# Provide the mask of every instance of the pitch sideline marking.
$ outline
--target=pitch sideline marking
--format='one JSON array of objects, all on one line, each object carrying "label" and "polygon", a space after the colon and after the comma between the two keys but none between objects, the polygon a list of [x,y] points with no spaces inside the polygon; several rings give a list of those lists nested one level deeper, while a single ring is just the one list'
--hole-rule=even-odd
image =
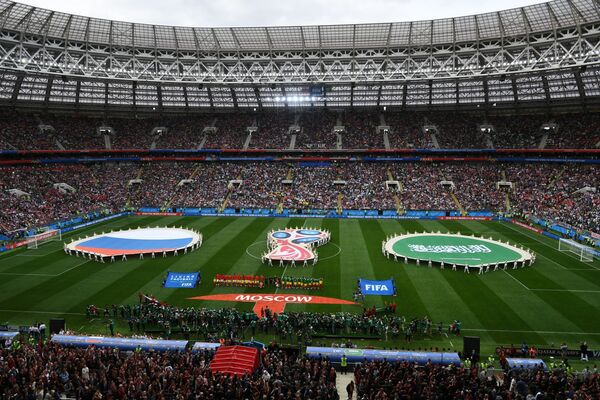
[{"label": "pitch sideline marking", "polygon": [[0,272],[0,275],[19,276],[38,276],[53,277],[57,277],[62,275],[78,267],[91,261],[93,260],[86,260],[76,265],[57,274],[47,274],[25,273],[12,273]]}]

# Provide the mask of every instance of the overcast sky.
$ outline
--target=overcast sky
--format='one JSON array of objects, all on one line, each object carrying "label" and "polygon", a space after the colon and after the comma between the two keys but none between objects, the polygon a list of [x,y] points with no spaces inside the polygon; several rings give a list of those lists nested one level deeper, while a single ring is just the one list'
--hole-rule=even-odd
[{"label": "overcast sky", "polygon": [[20,0],[24,3],[63,12],[110,19],[157,24],[212,27],[221,26],[258,26],[327,24],[404,21],[459,16],[510,8],[544,2],[539,0],[334,0],[147,0]]}]

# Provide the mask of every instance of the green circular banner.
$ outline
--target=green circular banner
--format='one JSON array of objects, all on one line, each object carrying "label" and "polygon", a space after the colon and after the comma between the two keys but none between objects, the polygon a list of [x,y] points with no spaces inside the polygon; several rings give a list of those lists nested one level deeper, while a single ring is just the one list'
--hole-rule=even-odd
[{"label": "green circular banner", "polygon": [[508,263],[531,261],[533,256],[530,252],[516,246],[491,239],[481,238],[456,234],[430,233],[415,233],[396,236],[388,240],[384,245],[384,251],[397,257],[426,262],[432,262],[471,267],[480,267]]}]

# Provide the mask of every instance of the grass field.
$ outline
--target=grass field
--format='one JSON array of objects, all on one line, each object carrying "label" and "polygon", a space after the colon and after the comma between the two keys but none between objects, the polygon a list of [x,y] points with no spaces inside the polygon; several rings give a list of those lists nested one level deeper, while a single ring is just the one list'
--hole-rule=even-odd
[{"label": "grass field", "polygon": [[[448,325],[454,318],[463,321],[463,334],[481,336],[483,350],[491,351],[494,345],[526,342],[540,346],[557,346],[565,340],[572,349],[585,339],[593,350],[600,347],[600,262],[582,263],[573,255],[558,252],[556,241],[504,222],[393,220],[356,220],[285,218],[184,217],[126,217],[68,235],[64,239],[115,229],[142,226],[186,226],[201,230],[205,241],[198,251],[181,256],[102,264],[65,255],[59,242],[50,242],[34,250],[19,250],[0,256],[0,323],[24,325],[54,317],[65,317],[68,329],[89,333],[107,333],[103,321],[88,321],[85,315],[86,305],[135,304],[139,291],[152,294],[169,304],[188,307],[231,307],[236,303],[200,302],[186,299],[201,294],[260,292],[260,289],[212,288],[212,276],[217,273],[261,274],[267,276],[281,276],[283,268],[265,266],[256,258],[264,251],[267,232],[274,228],[307,226],[325,228],[331,231],[332,241],[319,249],[320,260],[316,266],[307,268],[286,268],[285,275],[306,275],[325,278],[325,289],[314,294],[350,300],[358,277],[387,279],[392,276],[396,279],[398,312],[408,317],[429,315],[436,324],[441,321]],[[478,275],[403,264],[385,259],[381,253],[381,241],[390,234],[406,231],[437,231],[481,234],[521,244],[537,252],[537,260],[533,267]],[[202,270],[202,285],[194,289],[167,289],[160,287],[166,270],[181,272]],[[444,335],[417,341],[411,347],[432,346],[462,349],[462,340]],[[286,311],[361,311],[361,306],[317,305],[288,305]],[[382,305],[384,297],[366,298],[366,305]],[[238,303],[240,309],[251,310],[252,303]],[[119,323],[117,330],[127,334],[126,324]],[[379,346],[405,345],[387,342]]]}]

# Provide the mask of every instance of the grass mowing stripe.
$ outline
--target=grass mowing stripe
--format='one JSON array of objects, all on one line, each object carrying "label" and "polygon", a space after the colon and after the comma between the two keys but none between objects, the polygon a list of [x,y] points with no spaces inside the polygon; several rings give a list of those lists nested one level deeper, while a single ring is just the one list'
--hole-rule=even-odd
[{"label": "grass mowing stripe", "polygon": [[[24,263],[18,261],[13,267],[1,270],[2,273],[11,273],[22,272],[25,270],[32,273],[41,273],[41,270],[47,267],[48,265],[57,260],[64,260],[65,256],[62,243],[60,242],[50,242],[43,245],[43,247],[56,248],[56,250],[46,256],[33,258]],[[122,226],[126,228],[133,226],[136,222],[129,220]],[[10,253],[10,256],[20,261],[20,258],[14,257],[17,253]],[[162,217],[152,217],[151,221],[160,219]],[[3,265],[9,261],[13,262],[10,258],[8,260],[4,260]],[[99,227],[90,228],[90,231]],[[7,281],[3,279],[2,283],[6,283]],[[82,231],[81,233],[87,233]]]},{"label": "grass mowing stripe", "polygon": [[[346,274],[347,271],[342,271],[342,264],[341,262],[344,252],[326,260],[319,260],[315,266],[309,267],[313,269],[312,275],[324,278],[323,288],[320,295],[337,298],[351,299],[351,294],[353,290],[352,285],[348,280],[356,279],[350,274]],[[341,226],[342,221],[338,219],[323,219],[321,225],[322,229],[328,230],[331,235],[330,243],[325,246],[337,245],[341,246],[342,240],[341,233],[342,229]],[[321,305],[316,305],[312,306],[305,306],[308,311],[318,311],[335,312],[343,310],[350,311],[350,309],[356,311],[355,306],[349,306],[331,305],[327,306]],[[348,263],[348,267],[353,264]]]},{"label": "grass mowing stripe", "polygon": [[[474,274],[466,274],[455,271],[445,270],[442,275],[447,281],[462,298],[464,303],[475,313],[483,324],[485,328],[494,329],[508,329],[533,330],[529,324],[517,314],[515,310],[483,282],[487,275],[482,277]],[[535,343],[541,344],[546,343],[542,336],[535,334]],[[490,335],[497,340],[501,340],[503,336],[497,332],[490,332]],[[440,221],[442,225],[451,230],[453,224],[445,221]],[[468,234],[475,233],[469,229],[468,232],[462,232]]]},{"label": "grass mowing stripe", "polygon": [[[195,253],[192,253],[193,258],[182,259],[182,267],[178,269],[184,272],[191,271],[201,271],[202,282],[198,288],[190,290],[184,289],[178,290],[163,288],[158,289],[158,293],[164,301],[178,305],[190,305],[188,297],[211,293],[215,290],[212,284],[212,280],[217,273],[227,273],[226,269],[231,267],[232,262],[229,258],[223,259],[223,250],[233,239],[238,234],[249,230],[252,220],[243,220],[227,217],[222,217],[217,219],[206,227],[202,229],[204,238],[203,246]],[[201,303],[193,302],[192,305],[196,306]],[[240,229],[240,223],[245,227]],[[243,249],[245,253],[245,246]]]},{"label": "grass mowing stripe", "polygon": [[[239,219],[244,227],[230,236],[226,236],[222,245],[207,259],[200,257],[205,260],[202,264],[202,268],[204,279],[212,279],[213,274],[220,273],[227,274],[235,271],[231,271],[232,267],[238,259],[244,256],[247,247],[256,241],[257,237],[257,232],[261,232],[267,228],[272,222],[273,218],[251,218],[249,219]],[[209,307],[218,307],[221,303],[215,302],[206,303],[198,301],[198,305],[202,304]],[[176,292],[172,295],[168,296],[167,300],[179,297],[183,301],[183,295],[178,295]],[[207,293],[201,293],[194,292],[185,294],[185,298]],[[226,303],[222,306],[230,307],[237,303]],[[227,288],[235,291],[239,291],[239,288]],[[226,235],[230,232],[220,232]],[[213,292],[215,288],[209,291],[209,293]],[[203,289],[209,286],[203,285]],[[189,301],[185,303],[189,306]],[[210,285],[211,281],[206,283]]]},{"label": "grass mowing stripe", "polygon": [[[187,263],[195,252],[186,255],[174,256],[168,256],[167,258],[147,259],[145,261],[137,260],[130,262],[121,262],[114,265],[118,268],[126,268],[132,271],[126,275],[120,277],[118,281],[105,280],[102,287],[100,283],[86,282],[88,292],[88,296],[84,299],[80,299],[71,309],[73,311],[80,311],[85,310],[85,305],[94,304],[101,306],[107,303],[114,304],[116,300],[110,300],[110,292],[118,292],[119,301],[137,299],[138,292],[157,294],[156,289],[160,288],[162,275],[175,264],[183,261]],[[220,219],[214,220],[203,220],[201,224],[216,230],[222,228],[233,221],[220,221]],[[200,226],[194,226],[194,228],[199,228],[203,231],[207,231]],[[147,285],[152,281],[153,285]],[[202,247],[196,251],[201,251]]]},{"label": "grass mowing stripe", "polygon": [[[401,300],[399,305],[400,313],[409,316],[421,316],[430,314],[418,290],[410,276],[407,270],[408,266],[401,263],[386,259],[381,252],[381,241],[385,240],[386,234],[379,221],[373,220],[360,220],[360,225],[371,263],[371,268],[374,269],[374,277],[377,279],[387,279],[392,276],[396,283],[397,293]],[[396,301],[396,298],[389,298],[385,301]]]},{"label": "grass mowing stripe", "polygon": [[[507,228],[507,231],[511,231],[529,239],[529,244],[535,243],[536,248],[544,247],[546,249],[543,253],[547,255],[549,260],[555,260],[559,259],[564,268],[571,269],[572,265],[576,264],[574,269],[583,269],[600,270],[600,261],[595,260],[591,263],[587,263],[580,260],[577,257],[566,252],[562,252],[558,250],[558,245],[556,240],[540,235],[534,233],[530,233],[524,229],[518,228],[507,222],[500,222],[502,226]],[[531,242],[532,239],[535,242]]]},{"label": "grass mowing stripe", "polygon": [[[525,287],[526,294],[520,294],[524,290],[516,290],[514,294],[509,291],[511,287],[499,283],[495,284],[493,279],[488,279],[489,286],[497,292],[504,289],[508,295],[508,299],[513,299],[517,302],[528,304],[526,310],[529,316],[528,320],[540,331],[576,331],[578,327],[584,331],[589,331],[593,328],[598,329],[598,323],[587,317],[597,311],[591,304],[581,299],[579,295],[566,292],[560,292],[561,296],[555,296],[551,293],[541,293],[530,291]],[[513,278],[528,284],[553,286],[552,285],[562,286],[540,273],[540,271],[549,270],[556,274],[567,275],[572,273],[566,270],[549,269],[543,260],[539,260],[534,266],[514,271],[510,270],[505,272]],[[495,239],[508,239],[512,242],[518,242],[509,232],[493,234]],[[472,225],[481,229],[488,229],[490,225],[478,223]],[[497,276],[490,273],[490,278]]]},{"label": "grass mowing stripe", "polygon": [[[541,261],[545,264],[559,264],[564,267],[561,269],[556,268],[556,271],[552,271],[552,274],[560,279],[561,284],[558,286],[563,286],[564,281],[564,277],[569,276],[568,274],[579,277],[582,283],[587,283],[586,287],[582,287],[582,289],[587,288],[589,284],[594,284],[590,289],[596,289],[600,290],[600,274],[590,274],[585,270],[573,270],[567,266],[574,264],[572,258],[560,252],[555,251],[551,259],[548,255],[548,251],[541,245],[536,243],[527,246],[538,253],[537,264]],[[529,237],[515,229],[502,232],[504,236],[510,239],[511,242],[521,243]],[[549,269],[546,268],[542,271],[550,273]],[[590,267],[589,271],[594,271],[594,269]],[[570,289],[577,289],[580,287],[573,287]]]},{"label": "grass mowing stripe", "polygon": [[[598,307],[591,304],[582,298],[579,294],[571,292],[557,292],[529,291],[530,295],[533,295],[537,297],[559,313],[561,317],[567,320],[584,331],[588,331],[599,328],[600,324],[588,315],[593,315],[598,312]],[[508,271],[514,278],[518,273],[517,279],[522,282],[530,289],[534,287],[540,288],[557,289],[561,289],[565,290],[568,288],[543,274],[545,263],[537,261],[532,268],[519,269],[518,271]],[[512,241],[519,241],[508,233],[497,234],[496,238],[505,236]],[[573,273],[567,270],[551,270],[557,274],[564,275]],[[556,324],[557,320],[553,318],[551,323]]]},{"label": "grass mowing stripe", "polygon": [[[459,319],[463,322],[463,326],[482,326],[481,322],[474,313],[467,308],[459,294],[454,290],[440,274],[445,273],[438,268],[430,268],[424,265],[418,266],[413,263],[405,264],[400,261],[388,261],[394,265],[397,270],[401,270],[406,272],[408,278],[415,287],[427,313],[434,323],[442,322],[445,329],[453,319]],[[380,223],[386,235],[390,235],[397,232],[397,225],[396,221],[381,220]],[[398,294],[401,306],[406,297],[411,298],[399,289]],[[485,341],[490,341],[491,337],[486,332],[481,338]],[[397,287],[403,286],[403,281],[396,278]],[[444,346],[448,345],[448,340],[444,337]],[[414,316],[421,316],[425,314],[414,314]]]}]

